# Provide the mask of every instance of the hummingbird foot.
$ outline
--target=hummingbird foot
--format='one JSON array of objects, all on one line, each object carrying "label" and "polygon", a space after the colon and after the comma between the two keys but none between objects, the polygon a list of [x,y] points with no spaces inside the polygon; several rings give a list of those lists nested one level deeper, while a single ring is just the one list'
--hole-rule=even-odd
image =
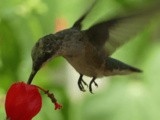
[{"label": "hummingbird foot", "polygon": [[81,91],[85,92],[87,90],[84,89],[84,85],[88,87],[88,84],[84,81],[82,77],[84,76],[81,74],[80,75],[80,76],[78,80],[78,86]]},{"label": "hummingbird foot", "polygon": [[95,86],[98,87],[98,84],[95,82],[96,78],[97,77],[93,77],[89,85],[89,89],[90,93],[93,93],[92,88],[92,87],[93,82]]}]

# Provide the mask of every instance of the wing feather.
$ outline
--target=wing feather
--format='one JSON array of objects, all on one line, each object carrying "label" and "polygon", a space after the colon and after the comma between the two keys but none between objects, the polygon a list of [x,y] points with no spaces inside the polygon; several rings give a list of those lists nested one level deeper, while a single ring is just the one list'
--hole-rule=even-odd
[{"label": "wing feather", "polygon": [[124,43],[128,41],[142,31],[149,22],[154,15],[153,14],[160,11],[160,8],[158,4],[158,7],[154,7],[151,9],[146,9],[129,15],[125,15],[121,17],[117,17],[110,20],[101,22],[94,25],[87,30],[84,31],[89,38],[90,42],[99,48],[103,47],[105,46],[107,54],[110,55],[119,47],[123,45]]}]

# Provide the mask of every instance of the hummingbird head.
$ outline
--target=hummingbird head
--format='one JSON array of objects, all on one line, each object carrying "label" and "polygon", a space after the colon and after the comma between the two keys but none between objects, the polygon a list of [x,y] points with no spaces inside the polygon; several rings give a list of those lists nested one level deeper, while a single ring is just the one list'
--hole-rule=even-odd
[{"label": "hummingbird head", "polygon": [[30,84],[35,75],[44,63],[50,59],[51,58],[59,54],[56,52],[59,50],[60,46],[60,42],[54,34],[50,34],[50,35],[45,36],[39,39],[38,41],[34,46],[32,50],[31,56],[32,58],[32,71],[28,80],[28,84]]}]

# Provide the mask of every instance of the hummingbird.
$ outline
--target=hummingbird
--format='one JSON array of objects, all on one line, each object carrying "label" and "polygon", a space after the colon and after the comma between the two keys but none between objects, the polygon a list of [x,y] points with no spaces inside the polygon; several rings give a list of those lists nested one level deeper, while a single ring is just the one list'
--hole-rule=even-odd
[{"label": "hummingbird", "polygon": [[32,50],[31,56],[33,64],[32,65],[32,71],[30,75],[27,84],[31,84],[32,81],[37,72],[41,69],[42,65],[49,60],[59,56],[63,56],[73,67],[79,74],[78,85],[79,89],[84,92],[85,90],[84,86],[88,86],[86,82],[82,79],[84,75],[92,78],[89,84],[89,91],[93,94],[92,85],[99,86],[95,81],[97,77],[98,78],[107,76],[120,75],[127,75],[131,73],[138,73],[142,72],[142,70],[127,64],[116,59],[111,57],[111,56],[116,50],[118,48],[135,36],[145,27],[153,14],[158,9],[154,7],[154,8],[120,16],[118,15],[105,21],[100,22],[93,25],[86,30],[82,30],[82,23],[90,12],[93,7],[96,4],[94,3],[72,26],[71,28],[65,29],[56,33],[47,35],[39,39],[35,44]]}]

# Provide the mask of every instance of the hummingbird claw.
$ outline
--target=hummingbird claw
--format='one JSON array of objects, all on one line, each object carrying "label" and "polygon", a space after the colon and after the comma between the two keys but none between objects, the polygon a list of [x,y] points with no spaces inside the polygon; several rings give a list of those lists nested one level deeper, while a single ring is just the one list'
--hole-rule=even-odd
[{"label": "hummingbird claw", "polygon": [[[78,79],[78,86],[79,86],[79,88],[81,91],[85,92],[86,90],[84,89],[84,85],[85,85],[88,87],[87,83],[82,78],[84,76],[81,73],[79,79]],[[83,85],[83,84],[85,84]]]},{"label": "hummingbird claw", "polygon": [[89,85],[89,89],[90,93],[91,93],[93,94],[92,87],[93,82],[97,88],[98,86],[99,85],[95,82],[96,78],[97,77],[93,77],[93,78],[90,83]]},{"label": "hummingbird claw", "polygon": [[90,88],[89,89],[90,93],[91,93],[93,94],[92,87],[93,82],[95,86],[98,87],[98,84],[95,82],[96,78],[97,77],[93,77],[89,85],[89,86],[88,85],[83,79],[83,77],[82,79],[83,75],[81,73],[80,76],[78,80],[78,86],[81,91],[85,92],[87,90],[84,89],[84,85],[88,87]]},{"label": "hummingbird claw", "polygon": [[90,81],[89,90],[91,94],[94,94],[92,90],[92,83]]},{"label": "hummingbird claw", "polygon": [[98,87],[98,84],[94,81],[95,86]]},{"label": "hummingbird claw", "polygon": [[86,91],[84,88],[84,87],[81,81],[78,81],[78,85],[80,90],[84,92]]},{"label": "hummingbird claw", "polygon": [[81,83],[82,81],[84,85],[88,87],[88,84],[82,79]]}]

